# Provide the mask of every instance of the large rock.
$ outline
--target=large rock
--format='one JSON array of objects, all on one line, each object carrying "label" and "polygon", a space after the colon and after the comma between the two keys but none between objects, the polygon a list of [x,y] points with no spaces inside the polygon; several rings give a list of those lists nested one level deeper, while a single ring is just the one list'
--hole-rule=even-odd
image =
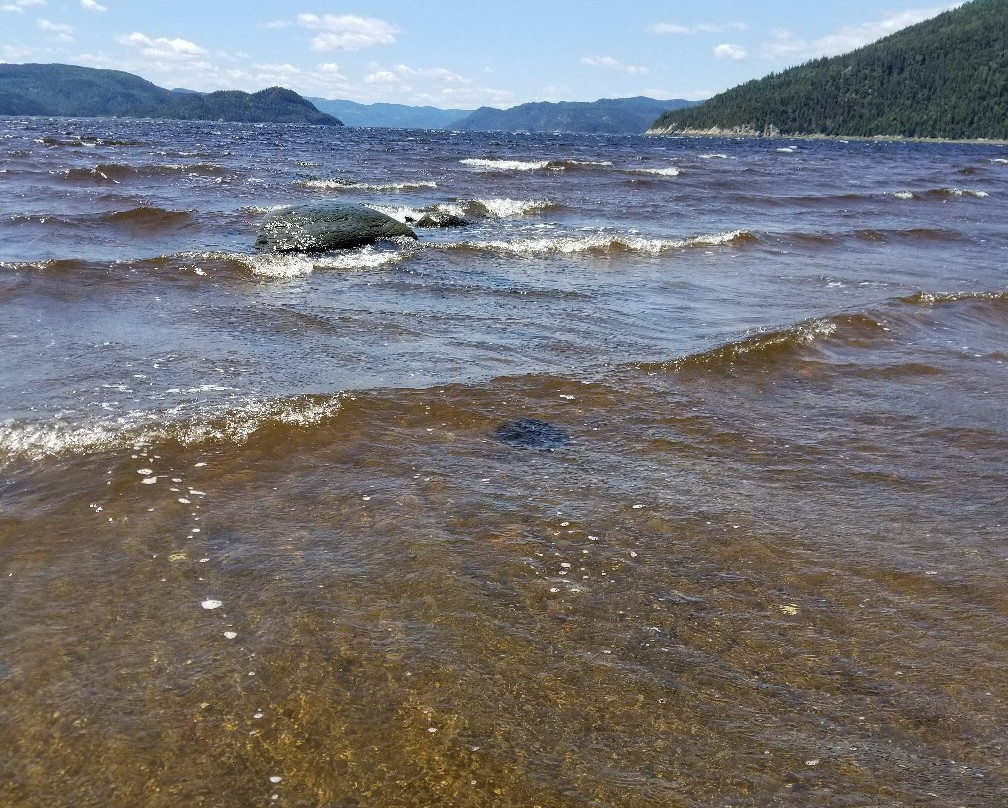
[{"label": "large rock", "polygon": [[378,211],[363,205],[343,203],[320,203],[282,208],[271,213],[263,220],[255,245],[259,250],[315,252],[338,249],[349,249],[371,244],[379,239],[401,237],[418,238],[413,230],[404,224]]}]

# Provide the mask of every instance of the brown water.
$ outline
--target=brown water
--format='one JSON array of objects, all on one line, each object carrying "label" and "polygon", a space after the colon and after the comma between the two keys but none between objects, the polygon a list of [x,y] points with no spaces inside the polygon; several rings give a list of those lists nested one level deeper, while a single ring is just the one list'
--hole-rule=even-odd
[{"label": "brown water", "polygon": [[[1008,597],[1005,585],[1008,448],[1005,150],[992,146],[561,138],[242,127],[214,134],[192,124],[7,120],[2,182],[7,185],[0,264],[0,404],[0,804],[15,806],[994,806],[1006,804]],[[263,211],[284,201],[332,194],[413,211],[436,203],[465,211],[470,228],[421,234],[420,242],[310,259],[257,256],[249,249]]]}]

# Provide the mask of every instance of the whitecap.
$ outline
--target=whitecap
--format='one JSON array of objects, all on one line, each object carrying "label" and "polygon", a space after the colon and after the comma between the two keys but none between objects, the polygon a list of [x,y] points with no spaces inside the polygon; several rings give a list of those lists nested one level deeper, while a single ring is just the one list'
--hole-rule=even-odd
[{"label": "whitecap", "polygon": [[681,239],[667,239],[599,233],[587,235],[528,238],[511,241],[497,240],[482,242],[447,245],[490,250],[518,255],[554,254],[573,255],[585,253],[605,253],[632,252],[656,256],[662,252],[704,246],[720,246],[752,239],[752,234],[742,229],[723,233],[697,236]]},{"label": "whitecap", "polygon": [[459,161],[463,165],[467,165],[472,167],[490,170],[504,171],[508,170],[525,171],[545,169],[549,166],[549,161],[528,161],[495,159],[473,158],[466,158]]},{"label": "whitecap", "polygon": [[548,200],[518,200],[507,198],[492,198],[482,199],[474,200],[475,205],[485,210],[487,215],[493,218],[505,219],[510,218],[517,218],[549,208],[551,204]]},{"label": "whitecap", "polygon": [[677,167],[665,167],[663,168],[643,168],[633,169],[632,173],[674,177],[679,176],[681,172]]},{"label": "whitecap", "polygon": [[375,184],[355,182],[338,179],[311,179],[295,181],[296,186],[317,190],[344,190],[382,192],[393,192],[413,190],[437,188],[436,182],[428,180],[405,181],[396,183]]}]

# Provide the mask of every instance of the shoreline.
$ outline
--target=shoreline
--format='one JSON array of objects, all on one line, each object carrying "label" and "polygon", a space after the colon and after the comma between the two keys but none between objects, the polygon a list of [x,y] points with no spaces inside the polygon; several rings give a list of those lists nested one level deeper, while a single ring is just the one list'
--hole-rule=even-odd
[{"label": "shoreline", "polygon": [[830,135],[818,133],[788,134],[775,131],[759,131],[746,127],[735,127],[729,128],[711,127],[706,129],[674,129],[670,128],[648,129],[643,135],[658,137],[708,137],[780,140],[790,139],[799,140],[820,140],[843,141],[937,143],[1008,146],[1008,139],[992,139],[982,138],[964,139],[917,137],[906,137],[895,135]]}]

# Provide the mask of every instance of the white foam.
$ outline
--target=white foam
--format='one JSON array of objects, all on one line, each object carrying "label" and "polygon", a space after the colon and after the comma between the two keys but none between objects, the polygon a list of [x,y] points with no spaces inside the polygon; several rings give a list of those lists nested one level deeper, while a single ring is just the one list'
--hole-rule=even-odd
[{"label": "white foam", "polygon": [[408,254],[397,250],[377,250],[371,245],[357,249],[311,254],[289,252],[283,253],[228,254],[224,256],[241,264],[254,276],[281,279],[291,279],[310,275],[316,268],[348,270],[361,269],[371,269],[401,262]]},{"label": "white foam", "polygon": [[529,238],[512,241],[493,240],[485,242],[459,245],[519,255],[554,254],[572,255],[591,252],[604,253],[625,251],[651,255],[657,255],[663,252],[701,246],[717,246],[729,244],[750,235],[747,231],[738,230],[717,234],[697,236],[685,239],[651,239],[642,237],[621,235],[617,236],[601,233],[579,236]]},{"label": "white foam", "polygon": [[358,190],[378,192],[391,192],[412,190],[428,188],[438,188],[436,182],[427,180],[407,181],[396,183],[374,184],[353,182],[337,179],[314,179],[310,180],[298,180],[295,184],[301,187],[317,190]]},{"label": "white foam", "polygon": [[512,170],[519,171],[525,171],[545,169],[549,166],[549,161],[527,161],[494,159],[472,158],[460,159],[461,164],[477,168],[500,171]]},{"label": "white foam", "polygon": [[896,192],[889,192],[885,195],[890,195],[896,198],[904,200],[910,200],[914,199],[914,194],[909,191],[900,191]]},{"label": "white foam", "polygon": [[205,599],[200,604],[203,609],[208,610],[213,610],[219,608],[223,606],[223,602],[219,600],[215,599]]},{"label": "white foam", "polygon": [[667,167],[663,168],[643,168],[633,169],[632,173],[674,177],[679,176],[681,172],[675,167]]},{"label": "white foam", "polygon": [[728,155],[721,153],[710,153],[708,154],[701,154],[697,156],[701,159],[738,159],[735,157],[731,157]]},{"label": "white foam", "polygon": [[[8,460],[17,458],[36,460],[51,456],[82,455],[114,448],[128,448],[138,444],[149,444],[170,439],[189,446],[209,441],[221,441],[240,444],[245,442],[261,428],[270,422],[306,428],[337,414],[341,409],[342,395],[317,399],[304,398],[255,400],[227,408],[218,408],[191,415],[184,404],[166,411],[134,411],[108,421],[89,424],[72,424],[58,421],[26,424],[10,420],[0,423],[0,468]],[[157,482],[158,476],[144,476],[140,483],[151,485]]]},{"label": "white foam", "polygon": [[247,268],[251,274],[262,277],[279,278],[293,278],[307,276],[313,271],[315,264],[313,259],[302,253],[258,253],[256,254],[237,254],[229,256]]},{"label": "white foam", "polygon": [[518,200],[507,198],[476,199],[476,203],[484,208],[489,216],[502,219],[522,217],[535,212],[543,210],[549,207],[551,203],[546,200]]}]

